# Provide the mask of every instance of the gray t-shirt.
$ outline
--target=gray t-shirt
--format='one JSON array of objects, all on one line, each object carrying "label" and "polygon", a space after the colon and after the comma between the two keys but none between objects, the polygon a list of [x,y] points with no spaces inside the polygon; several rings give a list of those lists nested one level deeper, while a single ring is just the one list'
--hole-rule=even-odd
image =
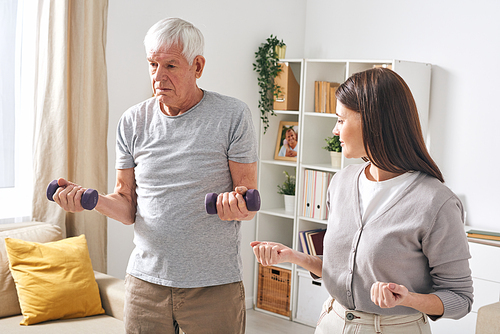
[{"label": "gray t-shirt", "polygon": [[204,97],[199,103],[188,111],[178,116],[167,116],[161,112],[158,101],[153,97],[127,110],[120,119],[117,131],[117,148],[116,169],[135,168],[137,200],[137,210],[134,228],[134,248],[127,269],[128,274],[152,283],[179,288],[189,288],[218,285],[242,281],[242,267],[240,253],[240,221],[221,221],[217,215],[207,215],[204,205],[205,195],[210,192],[217,193],[231,191],[233,187],[228,160],[241,163],[252,163],[258,160],[256,137],[248,106],[239,100],[204,90]]}]

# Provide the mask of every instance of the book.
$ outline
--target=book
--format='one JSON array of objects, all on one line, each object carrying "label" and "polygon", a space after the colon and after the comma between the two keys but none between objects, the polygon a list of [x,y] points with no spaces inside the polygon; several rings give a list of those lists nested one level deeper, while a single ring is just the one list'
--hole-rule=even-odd
[{"label": "book", "polygon": [[317,232],[313,232],[307,235],[309,236],[310,242],[311,255],[317,256],[319,255],[323,255],[323,242],[326,231],[326,229],[324,229]]},{"label": "book", "polygon": [[315,81],[315,112],[324,113],[335,113],[336,105],[336,99],[335,94],[336,90],[340,85],[339,83],[335,83],[324,81]]},{"label": "book", "polygon": [[302,248],[302,252],[306,254],[310,254],[309,251],[309,250],[305,236],[305,231],[300,231],[299,234],[299,238]]},{"label": "book", "polygon": [[467,236],[473,238],[491,240],[495,240],[500,241],[500,233],[486,231],[474,230],[471,230],[467,231]]},{"label": "book", "polygon": [[310,244],[308,241],[308,234],[321,231],[321,229],[315,229],[311,230],[299,231],[299,238],[302,248],[303,253],[311,255],[311,251]]},{"label": "book", "polygon": [[[302,246],[302,252],[306,254],[313,255],[313,253],[317,254],[318,250],[323,254],[323,240],[320,235],[315,237],[313,242],[312,235],[315,235],[323,231],[327,231],[324,229],[315,229],[313,230],[300,231],[299,234],[300,245]],[[320,241],[321,245],[316,246]]]}]

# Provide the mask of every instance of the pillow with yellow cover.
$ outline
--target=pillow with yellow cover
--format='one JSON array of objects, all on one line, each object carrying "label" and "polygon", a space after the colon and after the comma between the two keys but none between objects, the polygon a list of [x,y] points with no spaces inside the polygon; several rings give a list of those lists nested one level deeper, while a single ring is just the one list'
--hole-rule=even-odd
[{"label": "pillow with yellow cover", "polygon": [[43,243],[56,241],[62,239],[62,232],[61,227],[45,223],[35,222],[24,222],[20,223],[0,224],[0,318],[15,315],[21,314],[20,306],[15,284],[10,271],[8,258],[4,240],[6,238],[12,238],[35,242]]},{"label": "pillow with yellow cover", "polygon": [[80,236],[43,244],[10,238],[5,238],[5,244],[10,264],[10,268],[17,290],[23,318],[20,325],[29,325],[49,320],[77,318],[104,313],[101,303],[99,292],[88,251],[85,235]]}]

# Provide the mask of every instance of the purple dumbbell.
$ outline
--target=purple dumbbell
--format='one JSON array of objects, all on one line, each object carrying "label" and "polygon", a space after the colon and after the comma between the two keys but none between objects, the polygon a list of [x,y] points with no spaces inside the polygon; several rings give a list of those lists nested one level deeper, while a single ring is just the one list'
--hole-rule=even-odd
[{"label": "purple dumbbell", "polygon": [[[259,192],[255,189],[250,189],[242,196],[246,202],[247,208],[249,211],[257,211],[260,209],[261,201]],[[214,193],[208,193],[205,198],[205,206],[207,214],[217,214],[217,209],[216,205],[218,194]]]},{"label": "purple dumbbell", "polygon": [[[81,204],[84,209],[89,210],[93,210],[97,204],[98,199],[98,195],[99,196],[97,191],[93,189],[87,189],[82,196],[81,200]],[[53,196],[59,187],[60,187],[57,180],[52,180],[54,181],[50,182],[47,188],[47,197],[50,201],[54,201]]]}]

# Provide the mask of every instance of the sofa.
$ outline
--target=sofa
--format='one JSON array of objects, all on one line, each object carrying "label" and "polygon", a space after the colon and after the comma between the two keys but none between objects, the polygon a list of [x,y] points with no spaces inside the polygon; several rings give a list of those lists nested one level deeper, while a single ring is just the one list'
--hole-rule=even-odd
[{"label": "sofa", "polygon": [[479,308],[477,317],[476,330],[476,334],[496,334],[500,333],[500,301],[492,304],[486,305]]},{"label": "sofa", "polygon": [[[124,281],[102,273],[93,271],[98,288],[98,293],[104,314],[61,320],[50,320],[26,326],[19,324],[23,319],[15,285],[9,267],[9,259],[7,255],[5,238],[41,243],[46,243],[61,240],[62,234],[59,227],[44,223],[34,222],[26,223],[0,224],[0,332],[12,334],[21,333],[104,333],[108,334],[117,333],[124,333],[123,313],[124,299]],[[92,271],[90,267],[90,275],[92,279]]]}]

